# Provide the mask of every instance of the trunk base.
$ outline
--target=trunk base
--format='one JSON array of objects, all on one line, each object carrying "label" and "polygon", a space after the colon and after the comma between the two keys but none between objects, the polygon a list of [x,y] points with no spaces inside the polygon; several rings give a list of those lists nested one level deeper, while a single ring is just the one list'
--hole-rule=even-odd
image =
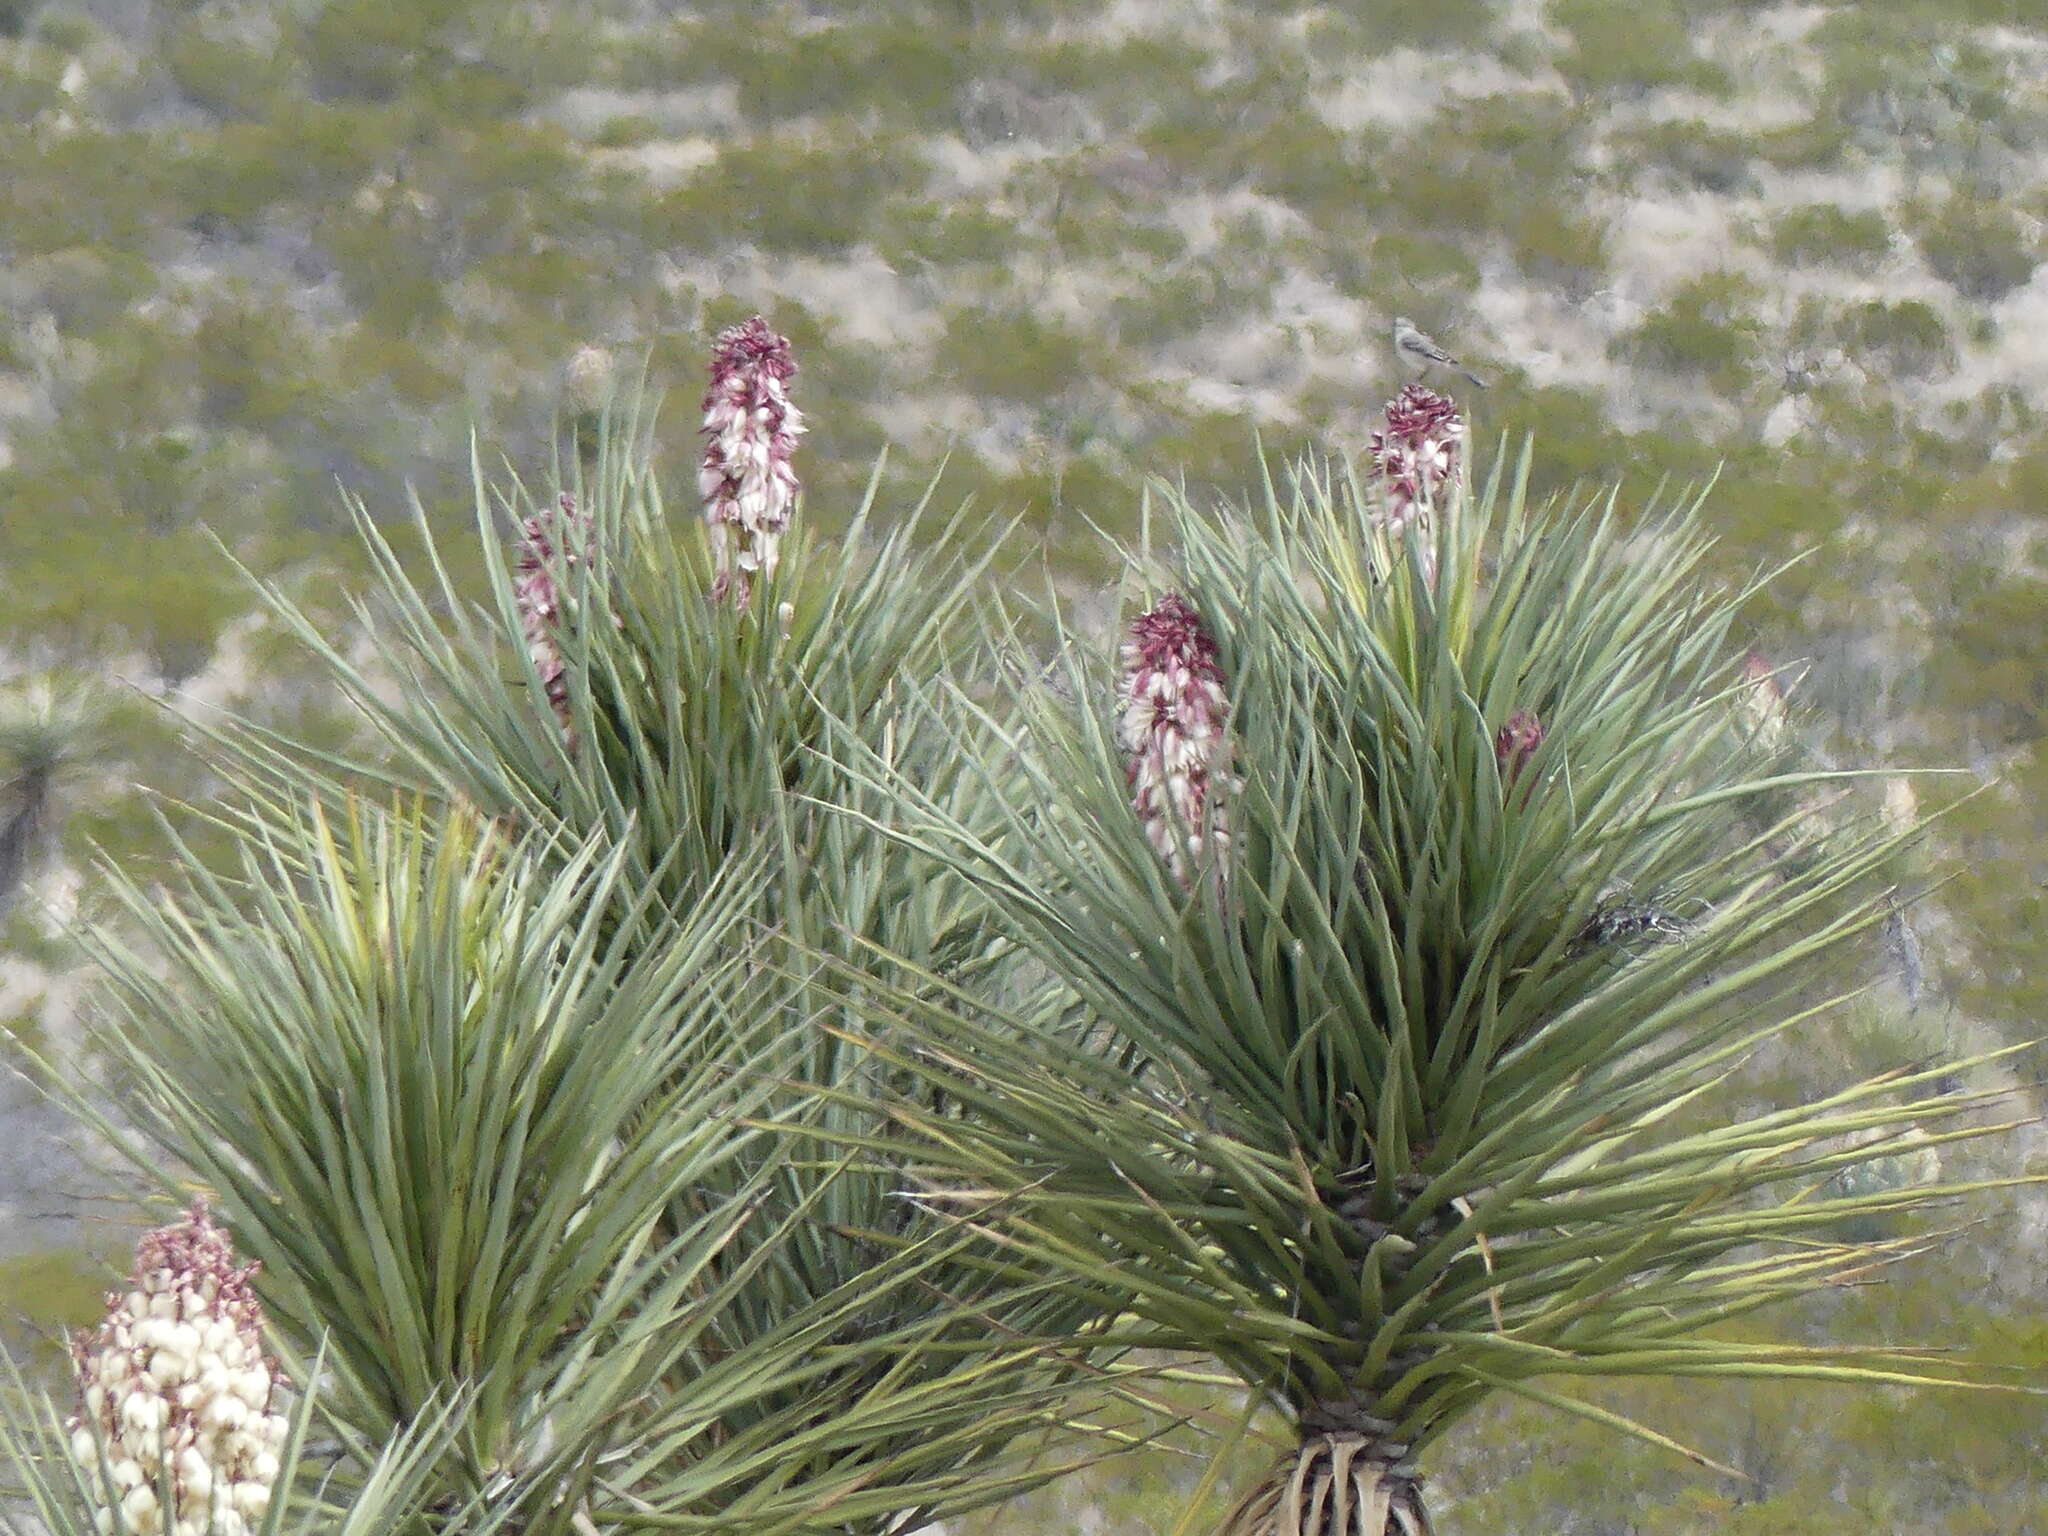
[{"label": "trunk base", "polygon": [[1407,1447],[1358,1432],[1336,1431],[1307,1435],[1294,1455],[1284,1458],[1237,1505],[1225,1522],[1221,1536],[1434,1536],[1422,1495],[1422,1479],[1408,1459]]}]

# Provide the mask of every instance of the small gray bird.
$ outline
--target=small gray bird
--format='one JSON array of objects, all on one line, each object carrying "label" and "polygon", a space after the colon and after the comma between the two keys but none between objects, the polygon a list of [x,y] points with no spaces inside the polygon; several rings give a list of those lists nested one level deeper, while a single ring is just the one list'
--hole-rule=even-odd
[{"label": "small gray bird", "polygon": [[1392,342],[1398,361],[1411,378],[1419,380],[1427,377],[1432,368],[1439,366],[1447,367],[1459,373],[1477,387],[1486,388],[1486,381],[1471,372],[1405,317],[1395,317],[1392,327]]}]

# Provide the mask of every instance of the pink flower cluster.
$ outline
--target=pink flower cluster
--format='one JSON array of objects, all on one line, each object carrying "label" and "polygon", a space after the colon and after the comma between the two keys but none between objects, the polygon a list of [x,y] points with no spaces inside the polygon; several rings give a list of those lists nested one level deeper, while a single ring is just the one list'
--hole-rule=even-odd
[{"label": "pink flower cluster", "polygon": [[1369,450],[1373,474],[1384,486],[1387,500],[1384,518],[1389,531],[1399,534],[1410,521],[1438,503],[1446,489],[1462,472],[1463,440],[1467,429],[1453,401],[1417,383],[1410,383],[1385,408],[1386,427],[1371,434]]},{"label": "pink flower cluster", "polygon": [[1122,651],[1124,674],[1118,740],[1125,754],[1133,803],[1151,843],[1183,886],[1189,884],[1189,863],[1208,846],[1224,847],[1229,837],[1222,797],[1232,789],[1224,730],[1229,708],[1215,642],[1192,607],[1179,594],[1170,594],[1131,623]]},{"label": "pink flower cluster", "polygon": [[514,596],[528,650],[550,704],[560,721],[566,747],[573,752],[577,744],[564,661],[556,636],[561,620],[561,596],[555,580],[560,539],[561,561],[573,567],[591,554],[591,534],[572,496],[564,492],[555,510],[545,510],[523,521],[514,586]]},{"label": "pink flower cluster", "polygon": [[[242,1536],[259,1528],[270,1500],[288,1427],[286,1418],[271,1411],[273,1394],[284,1378],[262,1349],[263,1313],[251,1283],[256,1266],[236,1267],[228,1238],[198,1201],[184,1221],[151,1231],[139,1241],[129,1291],[108,1296],[107,1318],[94,1333],[72,1339],[82,1408],[69,1424],[72,1454],[101,1499],[117,1503],[126,1528],[137,1536]],[[103,1534],[115,1530],[114,1509],[104,1501],[95,1522]]]},{"label": "pink flower cluster", "polygon": [[772,577],[779,559],[779,542],[793,511],[799,483],[791,464],[795,443],[804,430],[801,414],[787,399],[786,385],[797,370],[790,344],[758,315],[721,333],[715,342],[702,433],[708,442],[698,479],[711,528],[717,565],[713,596],[721,599],[730,591],[740,609],[748,605],[755,576]]}]

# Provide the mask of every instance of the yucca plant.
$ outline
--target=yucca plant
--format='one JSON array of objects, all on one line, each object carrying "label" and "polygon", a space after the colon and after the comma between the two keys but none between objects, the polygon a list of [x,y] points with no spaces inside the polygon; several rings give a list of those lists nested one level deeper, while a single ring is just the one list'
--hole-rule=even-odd
[{"label": "yucca plant", "polygon": [[[343,819],[250,792],[237,815],[244,865],[235,877],[193,869],[187,889],[171,895],[123,884],[125,942],[100,944],[113,991],[95,1040],[124,1109],[116,1124],[146,1174],[214,1191],[256,1273],[287,1374],[321,1382],[320,1416],[354,1466],[370,1466],[393,1435],[458,1394],[464,1410],[435,1452],[424,1530],[467,1531],[485,1517],[534,1533],[639,1526],[718,1532],[883,1530],[909,1512],[974,1507],[1053,1473],[1000,1460],[1002,1450],[1055,1420],[1073,1330],[1015,1326],[1044,1304],[964,1257],[962,1235],[941,1228],[871,1247],[866,1272],[792,1296],[777,1274],[796,1262],[844,1164],[815,1165],[815,1095],[794,1072],[807,1024],[789,999],[802,985],[763,965],[749,935],[750,878],[731,874],[654,940],[636,912],[656,895],[620,891],[627,858],[594,842],[573,858],[460,810],[356,805]],[[805,1157],[807,1206],[781,1200],[780,1169]]]},{"label": "yucca plant", "polygon": [[[601,419],[596,454],[542,494],[476,487],[487,590],[472,600],[425,529],[423,583],[365,513],[359,520],[377,577],[353,644],[333,640],[274,588],[272,609],[310,645],[369,726],[371,747],[337,754],[231,723],[208,732],[243,809],[219,813],[254,861],[238,882],[199,881],[205,918],[197,935],[133,897],[143,949],[177,956],[185,973],[158,985],[139,954],[110,956],[131,999],[108,1050],[135,1079],[150,1144],[196,1170],[263,1257],[276,1313],[299,1337],[333,1337],[336,1416],[396,1423],[449,1380],[478,1381],[456,1483],[536,1500],[532,1519],[648,1520],[683,1529],[880,1532],[948,1516],[1054,1476],[1080,1451],[1035,1456],[1084,1367],[1096,1383],[1114,1366],[1110,1320],[1068,1292],[993,1264],[982,1241],[917,1206],[890,1157],[843,1150],[887,1133],[868,1106],[881,1069],[834,1023],[854,982],[827,958],[887,953],[974,987],[998,985],[1009,955],[965,887],[833,806],[885,818],[887,802],[817,750],[830,721],[973,816],[979,780],[909,730],[898,700],[918,680],[972,665],[975,596],[996,545],[965,515],[932,530],[917,507],[880,532],[874,485],[838,549],[786,525],[794,479],[776,477],[764,503],[744,466],[775,468],[788,443],[725,442],[732,400],[778,382],[715,377],[706,478],[716,541],[695,517],[672,526],[652,468],[652,425],[632,415]],[[458,1162],[514,1133],[559,1160],[488,1188]],[[386,968],[390,998],[360,999],[331,971],[344,963]],[[483,1077],[454,1098],[439,1061],[468,1062],[501,1030]],[[778,339],[755,324],[720,346],[774,361]],[[393,1133],[356,1146],[364,1106],[398,1118]],[[395,796],[410,809],[403,836],[362,808]],[[282,1142],[267,1121],[273,1098],[300,1115]],[[646,1179],[621,1179],[614,1160],[640,1155]],[[537,1093],[558,1118],[536,1143]],[[618,1217],[600,1229],[582,1211],[617,1202]],[[417,1067],[387,1082],[389,1052]]]},{"label": "yucca plant", "polygon": [[1624,517],[1613,499],[1528,506],[1526,452],[1470,497],[1457,483],[1454,433],[1391,507],[1386,487],[1304,463],[1251,506],[1204,508],[1165,488],[1154,499],[1176,547],[1171,574],[1134,552],[1131,587],[1148,596],[1126,633],[1120,677],[1069,641],[1060,685],[1029,691],[1021,726],[988,712],[974,686],[935,691],[931,704],[1004,807],[995,826],[971,825],[846,733],[833,750],[895,803],[884,830],[978,887],[1005,925],[1084,1005],[1070,1028],[1036,1029],[933,974],[865,998],[880,1048],[953,1095],[947,1114],[906,1096],[898,1120],[924,1133],[927,1201],[999,1234],[1023,1271],[1063,1270],[1076,1290],[1149,1321],[1160,1346],[1214,1356],[1290,1427],[1295,1444],[1229,1517],[1236,1536],[1412,1536],[1431,1529],[1417,1456],[1491,1394],[1503,1392],[1674,1444],[1555,1384],[1560,1378],[1634,1375],[1896,1382],[1955,1379],[1938,1356],[1909,1349],[1757,1342],[1720,1326],[1824,1287],[1867,1278],[1926,1238],[1846,1238],[1859,1217],[1923,1211],[1974,1186],[1844,1183],[1841,1171],[1988,1132],[1990,1092],[1937,1094],[1934,1069],[1845,1083],[1805,1103],[1764,1104],[1736,1089],[1748,1061],[1794,1053],[1823,1073],[1830,979],[1881,914],[1894,838],[1841,805],[1785,859],[1785,815],[1756,825],[1749,813],[1799,785],[1853,786],[1854,778],[1760,770],[1730,636],[1744,594],[1706,590],[1697,499]]}]

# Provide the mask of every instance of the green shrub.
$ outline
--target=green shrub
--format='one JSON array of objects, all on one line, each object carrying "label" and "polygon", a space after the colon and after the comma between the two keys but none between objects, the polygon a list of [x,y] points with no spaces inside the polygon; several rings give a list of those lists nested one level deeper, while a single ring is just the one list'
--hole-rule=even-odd
[{"label": "green shrub", "polygon": [[1365,273],[1368,282],[1398,285],[1401,291],[1431,294],[1473,292],[1479,285],[1479,269],[1463,243],[1426,234],[1395,230],[1373,237]]},{"label": "green shrub", "polygon": [[1089,340],[1044,319],[1028,309],[978,306],[950,312],[936,355],[938,369],[969,392],[1016,404],[1049,400],[1086,381],[1096,368],[1095,350]]},{"label": "green shrub", "polygon": [[82,125],[71,134],[42,138],[24,133],[0,137],[0,163],[7,167],[0,179],[0,229],[13,258],[79,246],[110,246],[138,252],[146,246],[149,235],[166,221],[173,208],[162,158],[148,134],[104,131]]},{"label": "green shrub", "polygon": [[1840,334],[1844,348],[1867,367],[1873,364],[1890,374],[1905,377],[1919,377],[1953,363],[1954,351],[1945,322],[1930,306],[1914,299],[1892,304],[1873,299],[1852,307],[1842,317]]},{"label": "green shrub", "polygon": [[1508,222],[1507,233],[1520,268],[1534,280],[1582,298],[1598,287],[1609,266],[1605,231],[1593,218],[1578,215],[1567,206],[1541,200],[1521,209]]},{"label": "green shrub", "polygon": [[1718,387],[1739,388],[1744,368],[1753,355],[1760,330],[1750,311],[1759,296],[1754,284],[1737,274],[1717,271],[1681,285],[1662,308],[1646,317],[1633,333],[1618,340],[1617,346],[1640,364],[1705,378]]},{"label": "green shrub", "polygon": [[168,75],[187,99],[217,118],[259,118],[267,113],[291,83],[290,55],[272,45],[258,45],[228,29],[217,30],[199,17],[190,17],[171,30],[159,56]]},{"label": "green shrub", "polygon": [[1995,302],[2028,282],[2040,256],[2039,240],[2028,232],[2012,212],[1996,204],[1957,196],[1940,209],[1924,211],[1915,219],[1915,236],[1924,257],[1939,276],[1964,296],[1983,303]]},{"label": "green shrub", "polygon": [[1851,211],[1835,204],[1816,204],[1790,210],[1772,225],[1772,247],[1779,260],[1794,265],[1838,265],[1865,271],[1890,250],[1891,225],[1883,210],[1873,209]]},{"label": "green shrub", "polygon": [[871,237],[892,200],[922,195],[926,174],[922,159],[910,142],[842,133],[823,135],[816,146],[801,139],[768,137],[725,145],[716,160],[683,185],[657,198],[649,209],[647,237],[658,245],[703,251],[746,242],[773,251],[821,254],[842,251]]},{"label": "green shrub", "polygon": [[1347,220],[1378,201],[1378,179],[1359,139],[1335,132],[1320,115],[1305,107],[1285,113],[1236,139],[1230,162],[1254,189],[1290,204],[1314,223],[1327,227]]},{"label": "green shrub", "polygon": [[690,67],[694,80],[730,82],[749,121],[768,123],[866,110],[926,122],[944,110],[971,70],[971,56],[962,33],[941,23],[884,16],[862,19],[850,19],[796,32],[779,25],[714,26],[698,34]]},{"label": "green shrub", "polygon": [[217,290],[193,331],[191,347],[198,388],[198,415],[208,425],[263,429],[289,414],[306,399],[311,384],[313,348],[310,338],[295,330],[284,297],[240,289]]},{"label": "green shrub", "polygon": [[1576,85],[1588,93],[1635,96],[1660,87],[1684,85],[1719,93],[1730,86],[1724,73],[1697,56],[1686,17],[1674,0],[1551,0],[1550,18],[1570,36],[1572,47],[1557,59],[1557,67]]},{"label": "green shrub", "polygon": [[1484,47],[1501,10],[1498,0],[1439,0],[1428,6],[1419,6],[1400,0],[1365,0],[1348,10],[1344,21],[1354,23],[1336,37],[1312,38],[1311,46],[1349,42],[1356,53],[1361,35],[1374,49],[1382,51],[1396,47],[1441,48],[1450,40],[1462,40],[1466,47]]},{"label": "green shrub", "polygon": [[614,149],[636,147],[661,137],[663,131],[660,124],[650,117],[640,114],[620,114],[607,119],[591,137],[591,143],[598,148]]},{"label": "green shrub", "polygon": [[1681,184],[1723,195],[1737,195],[1755,190],[1754,162],[1756,157],[1751,134],[1716,129],[1699,121],[1666,121],[1639,128],[1617,144],[1618,158],[1632,170],[1654,166],[1665,171]]},{"label": "green shrub", "polygon": [[[1228,101],[1204,100],[1208,93],[1133,90],[1131,82],[1191,80],[1200,76],[1214,63],[1213,53],[1186,36],[1165,32],[1133,35],[1109,44],[1088,33],[1049,42],[1021,39],[1011,45],[1000,61],[1000,77],[1013,82],[1040,111],[1056,112],[1067,99],[1082,99],[1113,134],[1134,141],[1155,157],[1175,162],[1171,146],[1229,130]],[[1201,163],[1199,157],[1176,161],[1182,170],[1193,170]]]},{"label": "green shrub", "polygon": [[383,0],[328,0],[293,30],[294,50],[303,62],[315,91],[320,97],[389,102],[400,95],[431,66],[444,67],[450,60],[449,34],[470,0],[411,0],[399,6]]},{"label": "green shrub", "polygon": [[195,135],[182,149],[173,164],[172,177],[188,225],[217,234],[253,235],[264,215],[298,190],[306,169],[280,155],[279,135],[266,124],[229,122],[210,134]]},{"label": "green shrub", "polygon": [[1000,263],[1016,259],[1021,241],[1017,222],[980,203],[907,201],[893,203],[882,218],[876,244],[881,255],[893,265],[906,271],[927,266],[942,268]]},{"label": "green shrub", "polygon": [[153,267],[140,257],[101,246],[75,246],[18,262],[12,275],[33,297],[33,304],[52,312],[62,330],[73,335],[90,334],[118,320],[137,302],[156,291],[157,276]]}]

